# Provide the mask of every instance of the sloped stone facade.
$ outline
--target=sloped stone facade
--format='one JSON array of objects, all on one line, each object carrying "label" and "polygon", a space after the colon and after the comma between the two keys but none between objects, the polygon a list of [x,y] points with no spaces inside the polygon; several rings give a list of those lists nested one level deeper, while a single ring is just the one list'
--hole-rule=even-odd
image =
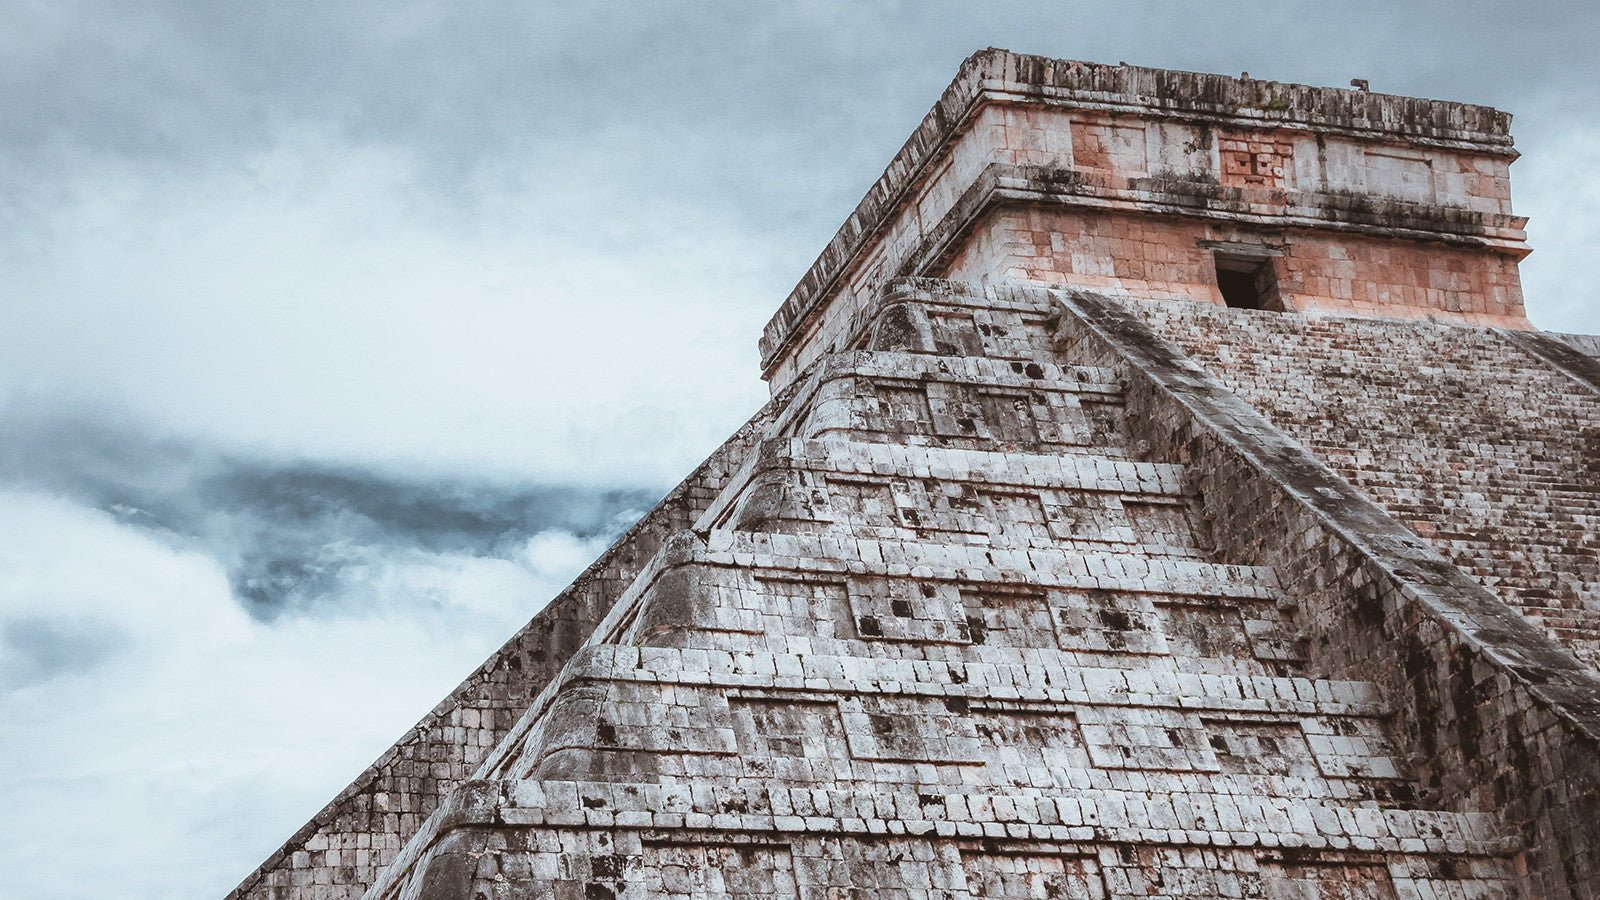
[{"label": "sloped stone facade", "polygon": [[1264,900],[1468,900],[1600,897],[1600,455],[1600,342],[1528,331],[1515,264],[1527,251],[1510,205],[1508,116],[1482,107],[1185,73],[1039,59],[994,50],[976,53],[768,325],[760,346],[773,401],[454,695],[234,893],[240,898],[841,898],[1260,898]]},{"label": "sloped stone facade", "polygon": [[[1311,665],[1320,634],[1338,629],[1336,610],[1308,607],[1289,567],[1228,562],[1248,549],[1216,546],[1219,530],[1192,465],[1141,460],[1152,452],[1151,404],[1132,405],[1110,352],[1076,366],[1083,340],[1058,350],[1064,308],[1050,291],[972,291],[922,281],[884,297],[862,331],[866,348],[824,360],[804,380],[750,462],[697,523],[661,553],[509,736],[460,800],[374,890],[372,897],[675,896],[826,896],[869,889],[907,897],[1309,897],[1518,896],[1522,838],[1486,805],[1446,801],[1457,788],[1412,750],[1392,698],[1358,669],[1335,678]],[[984,320],[963,356],[915,340],[927,322],[962,311]]]}]

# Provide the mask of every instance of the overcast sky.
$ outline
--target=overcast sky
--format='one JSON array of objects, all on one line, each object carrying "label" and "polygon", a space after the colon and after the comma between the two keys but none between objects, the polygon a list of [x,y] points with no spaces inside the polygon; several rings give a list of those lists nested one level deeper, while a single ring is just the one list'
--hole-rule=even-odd
[{"label": "overcast sky", "polygon": [[0,810],[0,863],[9,897],[221,897],[764,401],[754,346],[762,325],[971,52],[992,45],[1026,52],[1339,86],[1364,77],[1374,90],[1491,104],[1515,114],[1514,197],[1536,251],[1522,266],[1530,316],[1545,329],[1600,332],[1600,297],[1591,248],[1600,233],[1600,18],[1593,3],[801,3],[103,2],[0,0]]}]

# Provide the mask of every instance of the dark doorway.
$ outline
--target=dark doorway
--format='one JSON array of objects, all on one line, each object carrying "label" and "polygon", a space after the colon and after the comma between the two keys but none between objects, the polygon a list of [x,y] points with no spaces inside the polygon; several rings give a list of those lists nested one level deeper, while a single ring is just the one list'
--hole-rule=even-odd
[{"label": "dark doorway", "polygon": [[1235,308],[1284,311],[1271,258],[1266,257],[1226,254],[1218,252],[1215,256],[1217,281],[1222,296],[1227,306]]}]

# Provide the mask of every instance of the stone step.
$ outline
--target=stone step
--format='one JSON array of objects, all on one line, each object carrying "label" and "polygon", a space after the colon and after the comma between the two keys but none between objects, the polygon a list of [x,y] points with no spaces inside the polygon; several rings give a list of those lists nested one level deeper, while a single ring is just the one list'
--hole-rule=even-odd
[{"label": "stone step", "polygon": [[1091,550],[1110,544],[1141,553],[1203,557],[1210,551],[1189,521],[1183,470],[1180,466],[1084,456],[1008,453],[830,440],[778,439],[766,442],[736,499],[729,499],[711,526],[782,533],[844,532],[856,538],[925,539],[936,534],[946,541],[995,547]]},{"label": "stone step", "polygon": [[833,474],[978,482],[1007,486],[1048,487],[1139,496],[1150,495],[1180,496],[1184,493],[1185,468],[1176,464],[1141,462],[1090,455],[1030,454],[835,440],[788,438],[762,442],[757,469],[785,468]]},{"label": "stone step", "polygon": [[1381,717],[1391,712],[1372,683],[1296,677],[1253,677],[1175,673],[1081,666],[1065,659],[1041,657],[1020,664],[979,661],[952,662],[752,651],[733,653],[686,648],[600,644],[583,648],[563,671],[556,684],[605,681],[704,685],[733,689],[807,690],[929,698],[956,697],[1001,702],[1182,709],[1246,714]]},{"label": "stone step", "polygon": [[501,756],[484,770],[496,777],[559,776],[769,778],[822,783],[838,780],[953,785],[1030,785],[1043,790],[1140,785],[1151,791],[1237,794],[1242,792],[1407,803],[1416,796],[1379,721],[1390,712],[1367,683],[1293,679],[1188,677],[1064,665],[1009,666],[978,663],[950,664],[798,654],[726,654],[700,649],[601,646],[586,649],[564,670],[556,687],[515,730]]},{"label": "stone step", "polygon": [[884,441],[974,449],[999,449],[1059,453],[1095,452],[1119,458],[1127,455],[1122,435],[1122,387],[1109,370],[1044,363],[881,352],[839,353],[822,361],[808,397],[799,400],[808,410],[787,433],[808,438],[828,437],[870,442]]},{"label": "stone step", "polygon": [[1281,594],[1276,574],[1271,568],[1223,564],[1177,557],[1155,557],[1104,550],[1083,554],[1055,548],[1022,550],[917,541],[887,541],[836,535],[797,535],[741,532],[718,528],[701,534],[685,531],[668,540],[613,605],[590,639],[597,643],[616,642],[624,629],[639,618],[643,598],[666,571],[695,564],[772,572],[775,577],[787,573],[810,581],[819,576],[865,576],[937,582],[1029,586],[1146,595],[1167,595],[1292,602]]},{"label": "stone step", "polygon": [[[805,539],[795,536],[716,532],[712,539],[733,534],[732,546],[718,554],[691,540],[639,583],[639,591],[626,597],[625,623],[612,642],[748,650],[959,660],[1056,655],[1071,664],[1148,667],[1169,671],[1263,675],[1282,674],[1304,662],[1304,648],[1269,570],[1201,564],[1167,571],[1164,579],[1143,568],[1146,578],[1121,582],[1132,589],[1106,589],[1107,580],[1080,570],[1055,573],[1050,582],[1028,583],[1004,576],[1001,569],[955,567],[944,545],[921,543],[889,548],[889,557],[903,556],[910,564],[844,565],[836,558],[787,558],[770,553],[801,552]],[[1087,561],[1061,553],[1062,566]]]},{"label": "stone step", "polygon": [[721,565],[820,573],[827,572],[875,575],[943,581],[1029,585],[1129,593],[1199,595],[1245,599],[1277,600],[1282,596],[1275,571],[1267,567],[1216,563],[1199,559],[1151,556],[1105,547],[1086,553],[1059,548],[1007,548],[913,540],[880,540],[829,534],[781,534],[715,529],[700,537],[686,533],[662,550],[659,561],[665,566],[697,561]]},{"label": "stone step", "polygon": [[1053,321],[1055,313],[1047,296],[1023,291],[996,290],[973,294],[901,281],[890,294],[882,294],[867,303],[843,330],[854,337],[846,343],[847,349],[909,352],[941,356],[1047,362],[1054,361]]},{"label": "stone step", "polygon": [[1029,798],[1001,793],[952,797],[911,789],[616,784],[562,780],[468,782],[378,879],[367,897],[388,900],[415,894],[416,872],[449,860],[454,878],[498,897],[590,897],[632,900],[663,896],[792,898],[864,896],[950,900],[991,900],[998,897],[1124,898],[1139,897],[1317,897],[1498,898],[1518,895],[1508,858],[1520,849],[1515,841],[1496,840],[1488,815],[1358,809],[1339,804],[1221,797],[1214,801],[1151,797],[1125,791],[1086,792],[1071,797]]},{"label": "stone step", "polygon": [[497,823],[518,826],[595,827],[673,832],[700,831],[922,836],[927,838],[984,837],[1001,839],[1212,847],[1328,849],[1410,854],[1498,857],[1517,852],[1519,844],[1498,836],[1492,814],[1358,808],[1289,798],[1212,797],[1207,800],[1150,797],[1129,791],[1092,791],[1069,797],[1029,798],[999,793],[987,796],[934,794],[925,791],[788,788],[781,786],[630,784],[544,780],[506,780],[469,782],[462,798],[446,813],[456,827]]}]

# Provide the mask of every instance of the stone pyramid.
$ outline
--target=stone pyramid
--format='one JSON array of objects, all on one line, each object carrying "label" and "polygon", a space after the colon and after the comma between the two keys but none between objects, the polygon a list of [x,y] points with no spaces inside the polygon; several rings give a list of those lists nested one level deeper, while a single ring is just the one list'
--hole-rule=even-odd
[{"label": "stone pyramid", "polygon": [[[1600,344],[1529,331],[1514,278],[1522,226],[1498,195],[1511,152],[1504,115],[1475,106],[982,52],[973,59],[770,325],[762,349],[773,402],[237,892],[235,896],[596,900],[698,898],[1422,900],[1600,896],[1600,679],[1588,661],[1600,492],[1559,435],[1600,435]],[[1529,463],[1474,506],[1448,474],[1463,447]],[[1443,437],[1413,446],[1379,427],[1406,410],[1438,423]],[[1524,419],[1498,407],[1513,389],[1539,391],[1549,415]],[[1456,383],[1501,399],[1480,417],[1457,415]],[[1512,530],[1517,504],[1535,506],[1554,537]],[[1437,175],[1429,205],[1409,196],[1419,161]],[[1361,151],[1364,195],[1330,173]],[[1515,564],[1531,556],[1559,575],[1551,591]],[[1382,377],[1378,399],[1351,405],[1347,388]],[[1416,484],[1442,486],[1433,503],[1406,505]],[[1362,354],[1391,344],[1417,361]]]}]

